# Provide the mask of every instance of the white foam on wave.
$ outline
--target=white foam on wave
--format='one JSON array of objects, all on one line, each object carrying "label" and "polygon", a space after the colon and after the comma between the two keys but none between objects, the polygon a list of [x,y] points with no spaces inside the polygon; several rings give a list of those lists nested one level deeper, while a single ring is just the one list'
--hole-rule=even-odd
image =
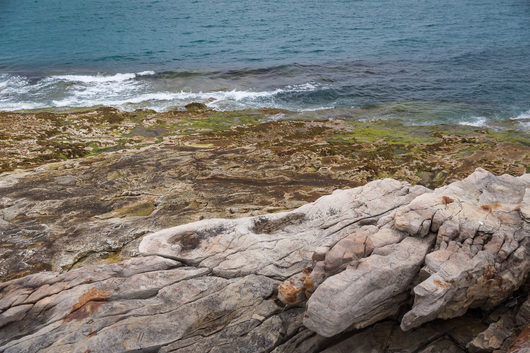
[{"label": "white foam on wave", "polygon": [[9,82],[9,77],[6,75],[0,75],[0,89],[2,89],[8,86]]},{"label": "white foam on wave", "polygon": [[3,74],[0,77],[0,110],[4,110],[8,111],[28,109],[36,109],[45,108],[48,106],[37,99],[29,101],[27,95],[38,96],[29,83],[28,79],[20,76]]},{"label": "white foam on wave", "polygon": [[517,120],[519,125],[523,128],[527,130],[530,130],[530,109],[529,111],[522,113],[515,117],[510,120]]},{"label": "white foam on wave", "polygon": [[317,89],[319,89],[328,88],[325,86],[319,85],[313,82],[307,82],[307,83],[291,85],[286,86],[285,90],[288,91],[294,91],[298,92],[309,91],[313,91]]},{"label": "white foam on wave", "polygon": [[41,103],[27,102],[5,103],[4,105],[4,103],[0,101],[0,111],[4,110],[5,111],[15,111],[24,110],[41,109],[48,108],[49,106]]},{"label": "white foam on wave", "polygon": [[469,120],[465,120],[458,123],[460,125],[470,126],[477,127],[482,127],[487,125],[487,118],[483,117],[474,117]]},{"label": "white foam on wave", "polygon": [[522,113],[517,116],[511,119],[516,120],[530,119],[530,109],[529,111]]},{"label": "white foam on wave", "polygon": [[142,76],[150,76],[155,74],[155,71],[144,71],[136,73],[117,73],[113,75],[95,74],[97,75],[57,75],[51,76],[47,79],[55,80],[59,80],[84,83],[94,83],[117,82],[121,82],[131,80],[137,77]]},{"label": "white foam on wave", "polygon": [[[101,87],[98,89],[87,89],[76,92],[71,96],[61,100],[54,100],[53,104],[58,107],[75,106],[82,106],[107,105],[124,107],[128,104],[136,104],[154,102],[167,102],[171,101],[175,103],[174,105],[179,105],[193,101],[204,102],[210,106],[214,106],[221,101],[233,101],[238,102],[249,99],[251,100],[262,97],[269,97],[275,95],[280,90],[268,92],[259,92],[239,91],[235,90],[229,91],[197,92],[188,92],[184,91],[176,92],[168,92],[170,91],[151,93],[146,93],[135,95],[128,97],[121,97],[118,95],[101,95]],[[116,93],[116,89],[112,92]]]},{"label": "white foam on wave", "polygon": [[136,74],[138,76],[150,76],[155,74],[155,71],[143,71]]},{"label": "white foam on wave", "polygon": [[51,79],[55,79],[75,82],[90,83],[115,82],[120,82],[133,79],[136,77],[136,73],[118,73],[114,75],[103,75],[97,74],[99,75],[59,75],[51,76]]},{"label": "white foam on wave", "polygon": [[315,111],[326,110],[335,108],[334,104],[329,106],[322,106],[313,108],[309,108],[299,109],[300,112],[311,112]]},{"label": "white foam on wave", "polygon": [[29,86],[29,81],[25,78],[20,76],[2,75],[0,77],[0,89],[3,94],[15,94],[27,91],[27,87]]},{"label": "white foam on wave", "polygon": [[[276,101],[279,95],[289,93],[315,91],[323,87],[313,82],[289,85],[277,89],[259,91],[234,89],[230,90],[208,91],[184,91],[158,90],[156,82],[140,79],[138,77],[154,75],[155,71],[145,71],[136,73],[119,73],[111,75],[55,75],[31,82],[25,77],[6,75],[0,76],[0,92],[8,95],[0,95],[0,110],[11,110],[62,107],[88,107],[101,105],[112,106],[125,110],[133,110],[139,108],[147,108],[162,111],[178,106],[182,106],[191,102],[201,102],[214,109],[225,110],[270,107],[294,108],[286,106],[284,100]],[[327,109],[331,107],[308,108],[307,110],[313,110]]]},{"label": "white foam on wave", "polygon": [[530,121],[521,121],[523,122],[519,122],[519,125],[523,128],[527,130],[530,130]]}]

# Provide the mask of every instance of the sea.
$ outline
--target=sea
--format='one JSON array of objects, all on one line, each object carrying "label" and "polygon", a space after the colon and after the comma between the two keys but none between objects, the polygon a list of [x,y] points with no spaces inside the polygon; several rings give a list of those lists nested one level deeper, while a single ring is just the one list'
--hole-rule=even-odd
[{"label": "sea", "polygon": [[476,126],[510,122],[512,127],[530,130],[530,0],[237,0],[0,0],[0,110],[11,111],[42,109],[63,110],[82,107],[111,106],[124,110],[149,109],[164,111],[180,108],[190,102],[203,102],[213,109],[228,110],[273,107],[302,112],[359,109],[374,113],[369,117],[380,119],[401,119],[411,124],[455,123]]}]

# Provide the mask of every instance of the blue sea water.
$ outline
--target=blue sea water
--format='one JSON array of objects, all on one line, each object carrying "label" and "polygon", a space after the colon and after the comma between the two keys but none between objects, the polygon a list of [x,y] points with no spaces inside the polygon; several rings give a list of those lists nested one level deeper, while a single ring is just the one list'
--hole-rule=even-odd
[{"label": "blue sea water", "polygon": [[147,108],[166,110],[194,101],[202,101],[217,109],[276,107],[298,110],[313,110],[325,108],[394,107],[385,110],[389,116],[405,116],[415,122],[456,122],[479,125],[498,120],[518,119],[528,126],[530,117],[530,1],[526,0],[292,0],[288,1],[272,0],[211,1],[201,0],[0,0],[0,110],[76,107],[108,105],[128,110]]}]

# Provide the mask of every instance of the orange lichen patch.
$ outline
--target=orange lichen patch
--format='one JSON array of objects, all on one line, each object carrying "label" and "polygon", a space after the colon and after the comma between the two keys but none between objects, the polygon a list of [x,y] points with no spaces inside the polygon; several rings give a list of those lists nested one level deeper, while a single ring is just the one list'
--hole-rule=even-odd
[{"label": "orange lichen patch", "polygon": [[451,198],[447,196],[442,196],[442,204],[446,205],[454,202],[454,199]]},{"label": "orange lichen patch", "polygon": [[484,273],[483,275],[485,279],[492,279],[496,278],[497,274],[493,266],[490,265]]},{"label": "orange lichen patch", "polygon": [[311,291],[312,292],[315,288],[313,281],[313,278],[310,276],[306,276],[304,279],[304,290],[305,288],[307,293],[307,291]]},{"label": "orange lichen patch", "polygon": [[307,276],[310,275],[313,269],[311,267],[307,267],[303,269],[302,272],[303,274]]},{"label": "orange lichen patch", "polygon": [[100,290],[95,287],[84,293],[80,299],[77,303],[73,305],[70,311],[71,313],[80,308],[90,301],[102,300],[105,301],[109,298],[109,295],[104,291]]},{"label": "orange lichen patch", "polygon": [[529,348],[530,346],[530,324],[529,324],[525,326],[512,344],[508,353],[514,352],[520,349],[525,348]]},{"label": "orange lichen patch", "polygon": [[88,317],[99,309],[106,301],[90,301],[79,309],[73,312],[66,317],[65,321],[67,322],[75,320],[81,320]]},{"label": "orange lichen patch", "polygon": [[284,301],[290,304],[294,305],[298,303],[298,293],[304,288],[302,287],[296,287],[291,284],[286,283],[282,283],[279,288],[279,291]]},{"label": "orange lichen patch", "polygon": [[490,212],[491,212],[491,207],[488,205],[481,205],[480,207],[483,211]]},{"label": "orange lichen patch", "polygon": [[444,282],[437,280],[433,280],[433,283],[438,286],[444,288],[450,287],[449,286],[450,284],[446,282]]},{"label": "orange lichen patch", "polygon": [[496,213],[496,218],[501,222],[507,224],[517,224],[518,220],[513,220],[515,219],[500,216],[497,214]]},{"label": "orange lichen patch", "polygon": [[109,296],[106,292],[98,289],[94,287],[88,291],[83,294],[77,303],[72,306],[70,313],[65,320],[66,321],[78,320],[83,319],[87,317],[91,314],[98,310],[98,308],[102,305],[108,300]]},{"label": "orange lichen patch", "polygon": [[500,207],[501,205],[498,203],[494,203],[492,204],[485,204],[480,206],[480,207],[483,211],[490,212],[491,212],[496,209]]},{"label": "orange lichen patch", "polygon": [[487,270],[483,273],[480,279],[488,289],[492,286],[495,286],[504,291],[504,287],[502,289],[503,281],[502,277],[499,277],[493,266],[489,265]]}]

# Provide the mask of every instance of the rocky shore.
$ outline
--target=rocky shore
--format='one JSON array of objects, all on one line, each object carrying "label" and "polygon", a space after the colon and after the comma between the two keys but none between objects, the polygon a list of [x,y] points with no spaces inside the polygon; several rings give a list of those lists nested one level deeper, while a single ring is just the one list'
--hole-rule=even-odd
[{"label": "rocky shore", "polygon": [[333,117],[309,121],[291,112],[275,110],[216,112],[192,105],[185,111],[158,113],[143,111],[128,113],[107,108],[67,113],[1,113],[0,233],[0,352],[282,352],[530,352],[530,309],[528,273],[530,268],[530,173],[530,138],[522,131],[498,131],[460,126],[407,126],[395,121],[364,122]]},{"label": "rocky shore", "polygon": [[146,233],[206,218],[235,218],[293,209],[338,189],[363,185],[370,181],[387,177],[435,188],[466,177],[478,166],[498,175],[506,173],[517,176],[530,171],[530,134],[516,129],[496,131],[464,126],[406,126],[396,121],[366,121],[350,120],[334,111],[302,114],[276,110],[219,112],[206,110],[200,105],[190,105],[186,111],[158,113],[148,111],[124,112],[109,108],[63,113],[0,113],[0,169],[4,171],[0,179],[0,280],[4,281],[44,270],[63,271],[89,264],[116,262],[136,255],[139,240]]},{"label": "rocky shore", "polygon": [[435,190],[390,179],[377,180],[358,188],[339,190],[292,211],[237,219],[210,219],[166,229],[145,236],[139,246],[140,256],[120,263],[85,267],[64,273],[44,272],[1,283],[0,350],[6,352],[308,352],[508,352],[529,352],[530,309],[527,278],[530,267],[530,175],[496,177],[481,168],[465,179]]}]

